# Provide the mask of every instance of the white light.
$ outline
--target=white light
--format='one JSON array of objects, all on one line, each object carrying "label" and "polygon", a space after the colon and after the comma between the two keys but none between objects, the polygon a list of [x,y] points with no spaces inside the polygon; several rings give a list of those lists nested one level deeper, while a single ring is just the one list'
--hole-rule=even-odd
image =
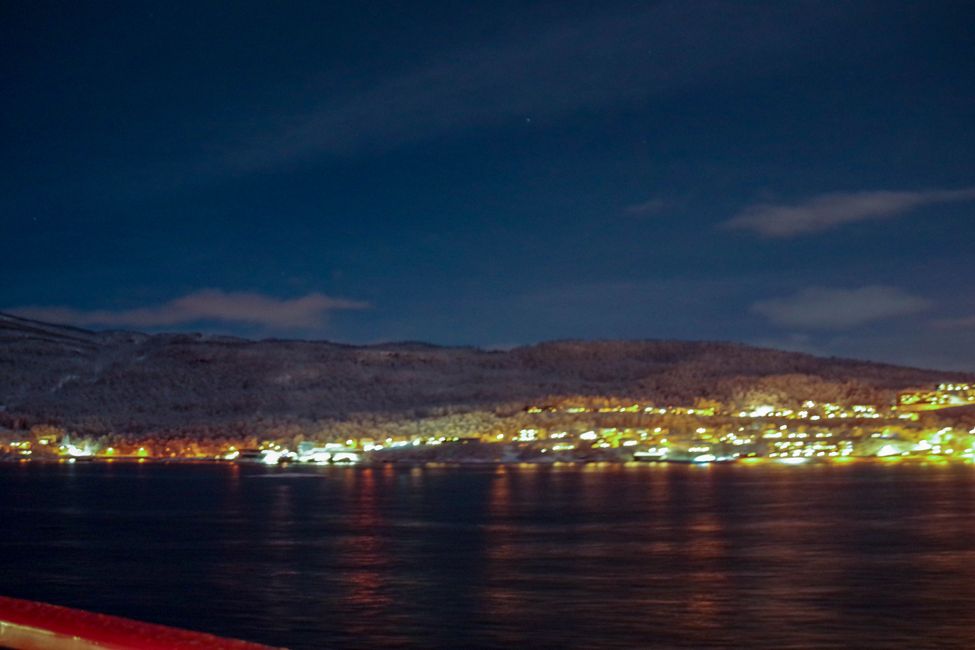
[{"label": "white light", "polygon": [[885,445],[878,450],[876,454],[879,457],[886,457],[896,455],[900,455],[901,452],[893,446],[888,444],[889,445]]},{"label": "white light", "polygon": [[278,463],[283,453],[279,452],[270,450],[265,450],[263,454],[262,462],[269,465],[273,465]]},{"label": "white light", "polygon": [[86,445],[83,449],[77,446],[72,444],[68,444],[66,448],[69,456],[76,457],[87,457],[92,455],[90,448]]},{"label": "white light", "polygon": [[791,465],[795,465],[802,464],[808,462],[808,458],[804,457],[786,457],[778,460],[778,462],[785,464]]}]

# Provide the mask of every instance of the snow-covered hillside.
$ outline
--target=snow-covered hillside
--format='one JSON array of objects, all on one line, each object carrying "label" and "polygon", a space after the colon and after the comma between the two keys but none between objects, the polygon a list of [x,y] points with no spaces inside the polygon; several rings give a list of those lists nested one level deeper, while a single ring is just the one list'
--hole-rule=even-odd
[{"label": "snow-covered hillside", "polygon": [[890,400],[897,389],[949,380],[972,380],[964,374],[919,370],[852,360],[829,359],[727,343],[664,341],[558,341],[500,351],[441,347],[411,343],[351,346],[321,341],[251,340],[193,334],[145,334],[125,332],[94,332],[0,315],[0,424],[14,420],[47,421],[89,430],[136,430],[196,428],[263,419],[315,421],[368,412],[422,415],[445,407],[457,411],[526,404],[555,396],[617,396],[669,404],[690,404],[699,398],[731,402],[757,392],[783,399],[805,399],[815,390],[821,399]]}]

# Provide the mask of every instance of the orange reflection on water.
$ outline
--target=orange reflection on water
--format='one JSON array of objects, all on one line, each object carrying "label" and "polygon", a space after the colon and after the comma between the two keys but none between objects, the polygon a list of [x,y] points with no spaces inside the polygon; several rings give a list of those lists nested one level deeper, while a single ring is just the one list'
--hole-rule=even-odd
[{"label": "orange reflection on water", "polygon": [[341,565],[336,574],[337,581],[345,588],[343,608],[356,612],[356,616],[336,622],[347,633],[360,640],[361,647],[385,647],[404,643],[406,639],[401,635],[392,619],[394,602],[390,594],[387,578],[393,574],[390,567],[395,560],[383,534],[383,529],[386,524],[380,506],[380,484],[390,485],[395,476],[394,469],[388,466],[381,471],[370,467],[348,470],[344,482],[355,496],[346,515],[350,535],[341,549]]},{"label": "orange reflection on water", "polygon": [[522,604],[509,578],[511,566],[516,566],[517,533],[511,522],[514,515],[512,499],[514,490],[525,485],[515,486],[514,479],[523,479],[519,483],[528,484],[538,475],[534,472],[527,472],[520,466],[511,470],[500,464],[494,471],[488,495],[487,514],[488,521],[485,531],[485,547],[486,577],[482,597],[486,614],[494,620],[517,620],[522,610]]},{"label": "orange reflection on water", "polygon": [[387,553],[379,530],[383,522],[378,502],[375,471],[371,468],[365,468],[356,472],[348,472],[348,478],[355,483],[354,489],[356,497],[350,519],[351,527],[355,532],[352,538],[349,553],[354,562],[354,568],[342,572],[342,576],[348,588],[347,599],[350,603],[369,609],[381,608],[390,605],[391,599],[382,591],[384,567],[387,563]]}]

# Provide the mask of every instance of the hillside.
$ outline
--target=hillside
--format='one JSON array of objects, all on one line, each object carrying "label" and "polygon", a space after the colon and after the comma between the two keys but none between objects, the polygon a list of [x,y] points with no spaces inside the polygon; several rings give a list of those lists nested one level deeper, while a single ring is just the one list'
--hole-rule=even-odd
[{"label": "hillside", "polygon": [[257,421],[311,421],[342,418],[357,413],[423,415],[444,409],[459,411],[521,405],[558,396],[618,396],[664,404],[692,404],[698,397],[736,403],[760,397],[785,403],[808,398],[887,403],[898,389],[949,380],[972,381],[972,376],[841,359],[828,359],[731,343],[666,341],[557,341],[502,351],[441,347],[412,343],[351,346],[320,341],[252,340],[195,334],[146,334],[126,332],[94,332],[0,315],[0,423],[49,422],[89,431],[143,431],[157,429],[194,429]]}]

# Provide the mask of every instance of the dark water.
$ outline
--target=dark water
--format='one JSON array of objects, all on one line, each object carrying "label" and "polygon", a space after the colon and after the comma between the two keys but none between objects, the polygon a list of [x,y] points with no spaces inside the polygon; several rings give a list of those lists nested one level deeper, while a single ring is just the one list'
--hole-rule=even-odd
[{"label": "dark water", "polygon": [[0,593],[61,604],[294,648],[435,647],[655,647],[868,648],[975,647],[975,468],[968,466],[620,466],[447,468],[409,467],[290,469],[227,466],[93,465],[0,465]]}]

